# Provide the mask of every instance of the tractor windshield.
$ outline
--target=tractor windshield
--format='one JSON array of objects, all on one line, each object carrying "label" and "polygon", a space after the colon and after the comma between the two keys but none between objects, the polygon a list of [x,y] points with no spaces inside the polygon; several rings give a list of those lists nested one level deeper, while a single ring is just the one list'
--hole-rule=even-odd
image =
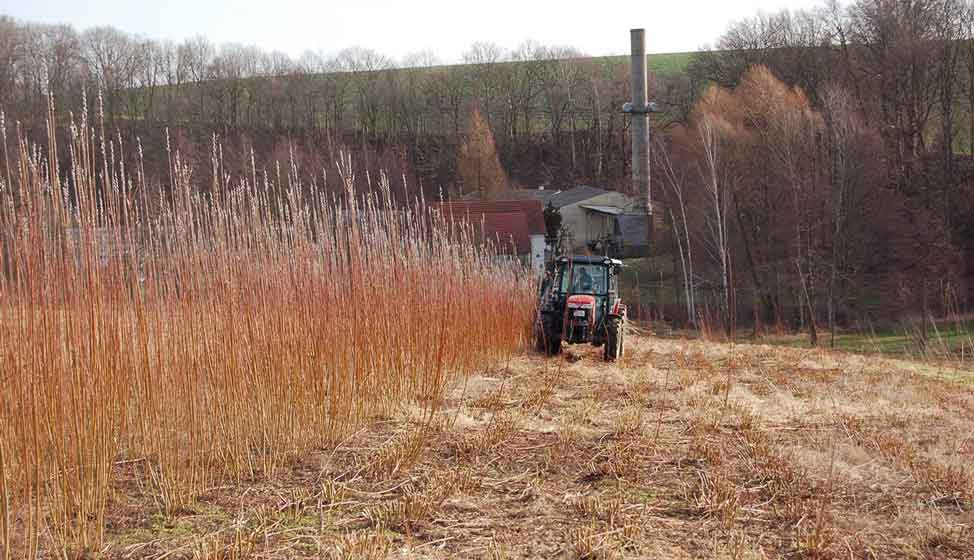
[{"label": "tractor windshield", "polygon": [[[564,293],[600,295],[605,295],[607,291],[607,267],[595,264],[575,264],[571,267],[567,266],[562,270],[560,291]],[[569,279],[569,272],[572,273]]]}]

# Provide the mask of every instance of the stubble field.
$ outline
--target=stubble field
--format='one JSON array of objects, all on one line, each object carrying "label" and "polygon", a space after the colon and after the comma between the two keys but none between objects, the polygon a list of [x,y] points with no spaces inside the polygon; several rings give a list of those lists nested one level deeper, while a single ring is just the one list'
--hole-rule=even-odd
[{"label": "stubble field", "polygon": [[115,464],[119,480],[108,502],[106,557],[232,558],[236,557],[419,558],[970,558],[974,553],[971,468],[974,401],[965,373],[917,363],[819,351],[661,339],[636,336],[620,364],[603,365],[598,350],[574,346],[559,360],[531,354],[498,363],[451,388],[432,417],[406,407],[388,417],[376,417],[338,445],[301,457],[272,480],[211,488],[187,509],[163,516],[142,492],[138,464]]}]

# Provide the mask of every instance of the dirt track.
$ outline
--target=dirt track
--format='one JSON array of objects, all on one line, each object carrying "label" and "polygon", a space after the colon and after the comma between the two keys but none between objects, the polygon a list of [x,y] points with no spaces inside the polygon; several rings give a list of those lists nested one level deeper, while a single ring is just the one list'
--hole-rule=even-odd
[{"label": "dirt track", "polygon": [[570,347],[562,360],[523,355],[482,373],[452,392],[432,421],[425,424],[407,410],[356,433],[338,448],[305,458],[270,481],[213,489],[193,509],[168,519],[143,502],[131,483],[111,499],[107,555],[117,557],[324,557],[329,558],[468,557],[773,558],[777,557],[906,558],[974,558],[974,394],[964,372],[942,371],[920,364],[805,350],[664,340],[630,337],[628,353],[618,365],[603,365],[598,349]]}]

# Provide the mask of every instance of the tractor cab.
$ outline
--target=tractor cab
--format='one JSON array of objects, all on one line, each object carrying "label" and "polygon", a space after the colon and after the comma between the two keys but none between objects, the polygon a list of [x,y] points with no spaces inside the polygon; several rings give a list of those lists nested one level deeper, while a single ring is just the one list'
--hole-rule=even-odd
[{"label": "tractor cab", "polygon": [[552,356],[560,352],[562,343],[575,344],[587,343],[604,347],[604,357],[608,362],[622,356],[624,327],[627,311],[619,295],[618,279],[623,263],[618,260],[605,257],[575,256],[561,256],[548,263],[539,291],[538,314],[535,331],[538,350]]}]

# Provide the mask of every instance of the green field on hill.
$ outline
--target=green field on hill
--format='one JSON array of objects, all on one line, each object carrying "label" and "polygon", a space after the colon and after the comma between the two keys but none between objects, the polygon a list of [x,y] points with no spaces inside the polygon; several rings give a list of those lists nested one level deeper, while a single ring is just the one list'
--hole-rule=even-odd
[{"label": "green field on hill", "polygon": [[[696,52],[682,52],[680,53],[670,53],[648,54],[650,72],[654,73],[661,76],[671,76],[685,73]],[[607,62],[612,62],[628,64],[628,55],[622,56],[597,57],[597,59],[605,60]]]}]

